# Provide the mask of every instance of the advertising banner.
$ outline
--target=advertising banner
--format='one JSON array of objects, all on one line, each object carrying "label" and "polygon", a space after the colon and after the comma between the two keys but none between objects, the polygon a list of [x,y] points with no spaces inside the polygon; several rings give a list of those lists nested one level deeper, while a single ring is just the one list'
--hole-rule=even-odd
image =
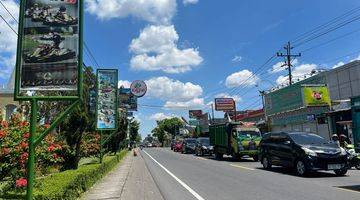
[{"label": "advertising banner", "polygon": [[120,88],[119,91],[119,107],[125,109],[129,111],[137,111],[137,97],[132,94],[130,88]]},{"label": "advertising banner", "polygon": [[79,68],[82,64],[79,54],[79,29],[80,25],[79,20],[80,13],[79,9],[80,5],[79,0],[25,0],[20,2],[24,5],[24,14],[20,18],[23,29],[19,31],[19,47],[17,65],[17,83],[18,91],[39,90],[64,91],[65,90],[77,90],[79,81]]},{"label": "advertising banner", "polygon": [[216,98],[215,101],[215,110],[218,111],[231,111],[235,110],[235,101],[231,98]]},{"label": "advertising banner", "polygon": [[97,130],[112,130],[116,129],[117,115],[117,93],[118,71],[115,69],[98,69],[97,72],[97,113],[96,111],[97,127],[96,125]]},{"label": "advertising banner", "polygon": [[330,96],[329,93],[328,88],[325,86],[305,86],[304,88],[303,86],[303,91],[304,105],[307,106],[330,106],[331,104]]},{"label": "advertising banner", "polygon": [[189,118],[192,119],[197,119],[201,117],[203,113],[202,114],[202,110],[189,110]]}]

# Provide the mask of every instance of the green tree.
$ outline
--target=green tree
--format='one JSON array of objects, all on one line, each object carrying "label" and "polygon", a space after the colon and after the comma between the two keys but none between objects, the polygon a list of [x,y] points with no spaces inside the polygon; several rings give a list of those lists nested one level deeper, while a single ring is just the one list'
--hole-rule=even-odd
[{"label": "green tree", "polygon": [[158,138],[159,142],[163,145],[166,138],[166,133],[168,133],[172,135],[174,137],[181,126],[182,127],[184,124],[184,122],[180,119],[176,117],[172,118],[170,118],[157,121],[157,127],[156,127],[152,130],[152,134]]}]

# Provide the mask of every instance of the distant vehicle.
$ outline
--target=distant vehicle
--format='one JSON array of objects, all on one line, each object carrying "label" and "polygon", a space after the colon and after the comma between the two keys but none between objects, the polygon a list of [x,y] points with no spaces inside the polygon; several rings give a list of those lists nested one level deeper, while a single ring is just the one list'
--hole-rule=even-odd
[{"label": "distant vehicle", "polygon": [[261,140],[261,133],[257,127],[240,122],[232,122],[230,123],[211,125],[209,129],[210,131],[210,143],[214,148],[215,158],[221,160],[224,154],[233,156],[233,158],[240,158],[247,155],[251,157],[256,161],[258,161],[258,150],[259,144]]},{"label": "distant vehicle", "polygon": [[174,147],[174,151],[177,152],[181,152],[182,151],[183,143],[182,141],[176,141],[176,143]]},{"label": "distant vehicle", "polygon": [[174,138],[171,142],[170,148],[172,149],[170,150],[174,150],[176,142],[176,140]]},{"label": "distant vehicle", "polygon": [[211,155],[213,154],[213,146],[210,145],[210,139],[206,137],[198,137],[197,140],[195,148],[195,153],[196,155],[200,155],[202,156],[206,154]]},{"label": "distant vehicle", "polygon": [[323,138],[315,134],[303,132],[283,132],[279,133],[269,133],[264,136],[260,144],[260,152],[259,157],[264,168],[268,169],[272,167],[272,165],[295,168],[296,172],[299,176],[305,176],[309,171],[326,170],[333,170],[335,174],[341,176],[346,174],[348,169],[347,162],[347,153],[344,149],[339,147],[334,143],[330,143]]},{"label": "distant vehicle", "polygon": [[183,140],[182,151],[182,153],[186,154],[189,153],[195,153],[195,151],[196,139],[194,138],[187,138]]},{"label": "distant vehicle", "polygon": [[152,143],[148,143],[147,146],[149,148],[153,147],[153,144]]}]

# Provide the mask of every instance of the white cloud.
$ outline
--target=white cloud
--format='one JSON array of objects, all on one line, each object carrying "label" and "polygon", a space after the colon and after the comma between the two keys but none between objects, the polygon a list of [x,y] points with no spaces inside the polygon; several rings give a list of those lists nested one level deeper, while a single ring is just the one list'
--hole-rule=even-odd
[{"label": "white cloud", "polygon": [[341,61],[342,62],[339,62],[332,67],[332,69],[338,68],[339,67],[345,65],[345,63]]},{"label": "white cloud", "polygon": [[[318,66],[315,64],[302,64],[298,66],[296,66],[294,67],[292,73],[292,78],[294,82],[295,82],[306,79],[304,78],[306,77],[304,76],[309,77],[311,72],[314,70],[316,70]],[[276,81],[277,84],[280,85],[284,84],[288,84],[288,76],[279,76]]]},{"label": "white cloud", "polygon": [[186,5],[193,4],[197,4],[199,0],[183,0],[183,4]]},{"label": "white cloud", "polygon": [[242,60],[242,57],[237,55],[236,54],[232,60],[232,62],[236,62],[234,63],[239,62]]},{"label": "white cloud", "polygon": [[149,119],[158,121],[171,118],[176,117],[177,117],[176,115],[172,114],[170,115],[162,113],[156,113],[152,115],[149,117]]},{"label": "white cloud", "polygon": [[174,109],[201,109],[204,105],[204,99],[202,98],[195,98],[188,101],[167,101],[164,106],[165,108]]},{"label": "white cloud", "polygon": [[[274,64],[270,70],[267,71],[270,73],[276,73],[281,72],[287,69],[287,65],[283,62],[279,62],[275,64],[275,66]],[[296,66],[298,64],[298,60],[296,59],[295,59],[291,62],[293,66]]]},{"label": "white cloud", "polygon": [[229,88],[237,87],[241,85],[244,86],[254,86],[260,80],[258,76],[254,75],[253,72],[252,72],[248,70],[241,70],[243,71],[236,72],[230,75],[226,78],[225,85]]},{"label": "white cloud", "polygon": [[174,80],[164,76],[160,77],[155,77],[145,81],[148,87],[148,91],[147,96],[154,98],[158,98],[165,101],[182,102],[191,100],[195,98],[197,98],[202,95],[203,91],[202,87],[198,85],[196,85],[190,82],[186,82],[186,83],[176,80]]},{"label": "white cloud", "polygon": [[215,94],[215,98],[233,98],[235,101],[236,102],[242,101],[242,98],[238,95],[231,95],[227,93],[220,93],[216,95]]},{"label": "white cloud", "polygon": [[202,63],[203,59],[199,54],[199,50],[192,48],[184,49],[182,50],[177,47],[177,44],[179,37],[173,25],[169,26],[162,26],[164,25],[156,26],[152,25],[147,27],[142,30],[139,37],[135,39],[133,39],[129,47],[130,51],[136,54],[130,61],[131,68],[135,70],[154,71],[163,71],[167,73],[183,73],[191,70],[195,67]]},{"label": "white cloud", "polygon": [[[15,65],[16,54],[17,42],[17,36],[3,20],[0,20],[0,78],[5,80],[9,78],[13,69]],[[2,2],[12,15],[17,19],[19,14],[19,8],[17,3],[13,0],[6,0]],[[5,9],[0,9],[0,15],[4,17],[4,18],[10,25],[17,32],[17,22],[7,13]]]},{"label": "white cloud", "polygon": [[131,82],[127,80],[119,80],[118,83],[118,88],[122,87],[123,86],[125,88],[130,88]]},{"label": "white cloud", "polygon": [[115,18],[125,18],[131,16],[153,23],[158,24],[169,24],[172,18],[175,14],[177,5],[175,0],[86,0],[86,10],[90,13],[94,15],[103,20]]}]

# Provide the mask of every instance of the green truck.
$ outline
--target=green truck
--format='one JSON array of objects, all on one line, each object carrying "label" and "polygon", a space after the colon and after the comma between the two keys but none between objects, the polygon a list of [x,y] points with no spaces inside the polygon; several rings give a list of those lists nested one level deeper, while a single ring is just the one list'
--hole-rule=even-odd
[{"label": "green truck", "polygon": [[222,159],[223,155],[230,155],[234,158],[238,159],[246,155],[252,157],[256,161],[258,161],[258,152],[259,144],[261,140],[261,134],[258,128],[252,125],[247,124],[240,122],[231,122],[223,124],[210,125],[209,129],[210,137],[210,143],[214,148],[214,152],[216,159]]}]

